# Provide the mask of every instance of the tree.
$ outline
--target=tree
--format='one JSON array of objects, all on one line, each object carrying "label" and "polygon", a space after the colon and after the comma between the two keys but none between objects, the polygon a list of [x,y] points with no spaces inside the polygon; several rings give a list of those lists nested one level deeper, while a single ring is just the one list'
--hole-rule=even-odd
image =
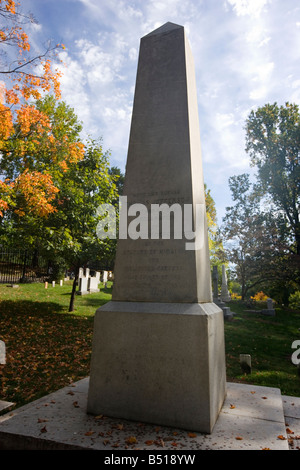
[{"label": "tree", "polygon": [[[247,173],[229,178],[229,184],[235,205],[226,208],[226,214],[223,220],[222,233],[226,242],[228,259],[233,263],[236,280],[240,283],[242,299],[244,300],[251,289],[259,287],[279,297],[283,292],[287,295],[289,286],[295,279],[295,270],[289,261],[288,250],[288,242],[284,228],[286,224],[281,213],[274,213],[263,209],[256,185],[250,182],[250,177]],[[281,294],[277,292],[276,287],[279,283],[281,287]]]},{"label": "tree", "polygon": [[0,0],[0,16],[2,19],[2,26],[0,30],[0,42],[2,47],[0,73],[6,83],[2,83],[2,97],[10,106],[19,104],[21,100],[32,98],[39,99],[42,92],[49,92],[53,87],[56,97],[60,97],[60,85],[59,80],[61,73],[58,69],[52,70],[51,63],[51,59],[57,58],[57,52],[65,46],[61,44],[52,45],[50,41],[42,52],[34,54],[28,36],[23,28],[29,23],[38,23],[31,14],[24,14],[20,8],[20,3],[13,0]]},{"label": "tree", "polygon": [[221,275],[221,265],[227,262],[224,250],[220,231],[218,227],[217,220],[217,214],[214,200],[211,194],[210,189],[207,189],[207,185],[205,183],[204,187],[205,191],[206,213],[208,229],[208,236],[210,256],[211,265],[218,265]]},{"label": "tree", "polygon": [[261,192],[270,198],[275,210],[281,212],[286,219],[286,228],[291,238],[290,250],[297,254],[299,264],[300,248],[300,221],[299,217],[300,201],[300,116],[298,105],[287,103],[283,106],[279,106],[275,103],[263,106],[251,112],[246,122],[246,150],[250,156],[252,165],[258,169],[258,180]]},{"label": "tree", "polygon": [[71,164],[69,169],[59,182],[60,193],[56,201],[58,211],[51,214],[45,224],[45,231],[47,239],[47,248],[53,258],[57,257],[64,260],[68,265],[73,267],[75,275],[70,302],[69,311],[73,311],[74,307],[75,292],[78,278],[79,267],[86,265],[91,260],[95,261],[103,259],[114,260],[115,250],[115,240],[106,239],[102,240],[97,237],[97,226],[102,216],[97,214],[97,209],[103,204],[112,203],[116,196],[116,188],[113,177],[109,174],[109,154],[103,152],[101,141],[91,141],[86,144],[84,158],[77,163]]},{"label": "tree", "polygon": [[14,124],[10,137],[2,143],[1,151],[0,170],[4,180],[0,186],[0,193],[6,200],[6,211],[15,213],[20,216],[27,214],[37,215],[41,217],[46,217],[57,209],[53,203],[59,190],[57,183],[62,175],[67,171],[69,165],[82,159],[84,154],[84,146],[79,137],[81,126],[73,112],[62,102],[57,105],[56,99],[50,95],[30,106],[30,118],[27,114],[27,110],[21,109]]},{"label": "tree", "polygon": [[[74,301],[79,267],[85,265],[89,260],[114,259],[115,240],[100,240],[97,236],[96,229],[101,216],[97,214],[97,209],[101,204],[114,201],[116,197],[116,187],[114,182],[118,177],[109,174],[109,152],[103,152],[101,141],[87,141],[84,148],[79,140],[81,126],[73,110],[63,102],[58,102],[51,96],[47,96],[36,103],[36,109],[48,118],[51,133],[36,135],[30,134],[26,140],[26,146],[30,144],[32,138],[38,139],[38,143],[33,145],[31,153],[26,150],[26,161],[29,171],[35,170],[41,173],[45,172],[51,179],[57,190],[51,203],[53,210],[49,211],[46,217],[41,217],[39,212],[32,210],[27,210],[27,201],[21,197],[17,200],[13,210],[7,212],[3,218],[0,231],[1,240],[8,240],[16,246],[33,246],[48,259],[52,261],[54,269],[58,268],[73,267],[75,275],[70,303],[70,311],[74,310]],[[23,155],[15,151],[14,156],[6,158],[2,170],[12,177],[18,174],[23,164]],[[49,135],[54,137],[49,142]],[[80,158],[77,157],[80,150]]]},{"label": "tree", "polygon": [[[48,117],[31,103],[32,98],[40,99],[44,93],[53,90],[56,100],[60,95],[60,86],[59,79],[62,73],[57,69],[53,71],[51,60],[55,58],[58,50],[65,46],[58,44],[52,47],[50,43],[42,53],[33,53],[28,37],[24,29],[27,23],[36,21],[29,15],[23,14],[19,9],[20,4],[12,0],[0,0],[0,14],[4,25],[0,30],[0,42],[2,46],[2,52],[0,66],[0,73],[2,77],[0,84],[0,145],[2,177],[0,181],[0,216],[3,216],[3,212],[10,209],[19,211],[19,215],[24,214],[24,207],[18,209],[18,201],[26,202],[26,211],[39,212],[39,216],[45,216],[53,210],[52,202],[56,196],[57,190],[47,169],[39,170],[30,167],[29,160],[34,152],[34,148],[40,143],[40,136],[48,137],[49,145],[53,143],[54,138]],[[19,171],[12,173],[8,167],[13,165],[15,171],[18,166],[13,163],[14,158],[18,158],[23,165],[19,165]]]}]

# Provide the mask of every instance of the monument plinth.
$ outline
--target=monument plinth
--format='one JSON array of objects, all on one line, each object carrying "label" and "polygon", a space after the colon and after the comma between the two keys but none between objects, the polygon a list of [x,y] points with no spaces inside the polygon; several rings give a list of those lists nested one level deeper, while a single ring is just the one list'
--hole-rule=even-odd
[{"label": "monument plinth", "polygon": [[[211,433],[226,395],[226,380],[223,311],[212,302],[210,265],[205,210],[205,198],[203,178],[195,75],[192,55],[183,26],[168,23],[141,39],[124,188],[127,207],[122,217],[114,271],[115,277],[112,300],[97,310],[95,317],[88,406],[88,412]],[[192,234],[197,231],[197,243],[193,243]],[[184,236],[180,236],[179,227]]]}]

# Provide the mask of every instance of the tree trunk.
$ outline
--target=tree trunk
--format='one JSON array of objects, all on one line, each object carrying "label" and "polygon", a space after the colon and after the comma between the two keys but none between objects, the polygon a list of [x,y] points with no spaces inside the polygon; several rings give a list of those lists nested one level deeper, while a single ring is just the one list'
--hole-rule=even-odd
[{"label": "tree trunk", "polygon": [[74,311],[74,307],[75,299],[76,289],[78,278],[79,269],[76,266],[75,273],[75,277],[73,282],[71,295],[69,307],[69,312],[73,312]]}]

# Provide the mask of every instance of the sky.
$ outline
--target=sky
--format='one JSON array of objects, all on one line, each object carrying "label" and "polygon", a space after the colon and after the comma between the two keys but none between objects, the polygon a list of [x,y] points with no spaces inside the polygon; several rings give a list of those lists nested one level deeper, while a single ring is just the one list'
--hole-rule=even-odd
[{"label": "sky", "polygon": [[144,36],[168,21],[184,27],[194,56],[197,90],[204,180],[215,202],[219,226],[225,214],[225,207],[233,204],[228,183],[229,177],[243,173],[255,174],[255,170],[249,166],[249,158],[245,150],[245,122],[250,112],[267,103],[277,102],[281,106],[288,102],[300,104],[300,0],[28,0],[21,0],[22,10],[33,14],[38,22],[27,29],[32,44],[39,48],[49,39],[63,43],[67,48],[59,53],[64,64],[61,82],[62,98],[74,111],[83,125],[83,136],[102,137],[104,150],[111,151],[110,164],[125,171],[140,40]]}]

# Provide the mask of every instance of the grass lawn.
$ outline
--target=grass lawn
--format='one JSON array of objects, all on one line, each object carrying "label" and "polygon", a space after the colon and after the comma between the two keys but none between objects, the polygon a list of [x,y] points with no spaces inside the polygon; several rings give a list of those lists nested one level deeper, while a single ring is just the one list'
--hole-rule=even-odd
[{"label": "grass lawn", "polygon": [[[0,367],[0,399],[13,402],[20,406],[89,375],[93,326],[93,317],[96,309],[111,298],[111,283],[106,290],[101,284],[101,292],[84,296],[76,296],[74,313],[68,313],[72,283],[68,282],[61,286],[44,288],[44,284],[21,284],[15,289],[0,283],[0,338],[6,344],[6,364]],[[276,317],[268,317],[258,314],[245,312],[245,308],[239,303],[231,302],[231,310],[236,313],[232,322],[225,322],[227,380],[280,388],[283,395],[300,396],[300,378],[297,374],[297,367],[291,363],[291,356],[294,351],[291,347],[293,341],[300,338],[300,312],[276,309]],[[241,353],[250,354],[252,359],[252,374],[242,375],[238,359]]]}]

